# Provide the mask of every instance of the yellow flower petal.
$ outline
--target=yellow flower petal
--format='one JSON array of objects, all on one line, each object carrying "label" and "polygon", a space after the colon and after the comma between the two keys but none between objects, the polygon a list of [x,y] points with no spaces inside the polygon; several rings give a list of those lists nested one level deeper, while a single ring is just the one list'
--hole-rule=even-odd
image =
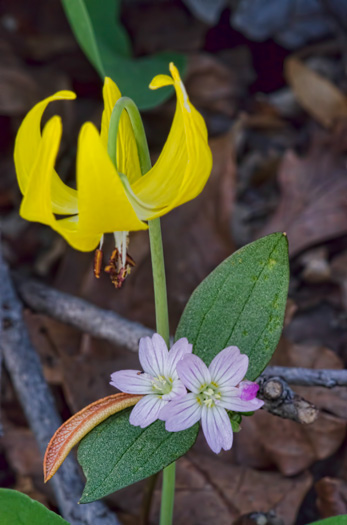
[{"label": "yellow flower petal", "polygon": [[81,130],[78,143],[77,162],[77,184],[79,204],[79,225],[80,231],[88,232],[103,233],[118,231],[127,231],[140,230],[149,228],[137,216],[128,198],[120,178],[108,155],[97,130],[93,124],[85,123]]},{"label": "yellow flower petal", "polygon": [[[171,63],[170,68],[177,97],[176,111],[170,132],[161,154],[153,168],[146,174],[132,185],[132,190],[137,197],[138,203],[142,202],[151,205],[152,211],[148,214],[145,208],[139,213],[148,220],[164,215],[174,208],[194,198],[201,192],[207,181],[212,167],[212,157],[207,138],[207,130],[204,120],[191,103],[181,80],[177,68]],[[159,82],[163,81],[159,75]]]},{"label": "yellow flower petal", "polygon": [[[24,119],[20,127],[16,138],[14,154],[14,159],[18,181],[21,191],[25,195],[31,171],[37,156],[41,141],[41,118],[47,106],[51,101],[65,99],[73,99],[77,97],[72,91],[61,91],[45,99],[34,106]],[[54,213],[68,214],[77,213],[77,195],[75,190],[65,185],[52,166],[53,172],[51,180],[52,188],[52,207]]]},{"label": "yellow flower petal", "polygon": [[101,236],[94,233],[87,235],[84,233],[80,235],[78,229],[78,222],[76,216],[57,221],[52,211],[51,201],[53,169],[61,140],[62,128],[60,117],[54,116],[45,126],[38,148],[35,162],[29,175],[26,184],[26,189],[20,210],[20,215],[27,220],[40,222],[49,226],[60,234],[75,248],[82,251],[89,251],[94,249],[97,245]]},{"label": "yellow flower petal", "polygon": [[171,77],[167,75],[161,74],[154,77],[149,85],[149,88],[153,90],[157,89],[164,86],[173,85],[174,81],[172,77]]},{"label": "yellow flower petal", "polygon": [[[136,143],[129,117],[126,111],[124,110],[121,117],[119,125],[119,129],[117,137],[117,167],[120,172],[126,175],[131,184],[141,177],[141,172]],[[121,95],[117,85],[108,77],[106,77],[103,90],[104,104],[104,109],[102,117],[101,130],[101,138],[107,150],[108,134],[110,119],[114,106]]]}]

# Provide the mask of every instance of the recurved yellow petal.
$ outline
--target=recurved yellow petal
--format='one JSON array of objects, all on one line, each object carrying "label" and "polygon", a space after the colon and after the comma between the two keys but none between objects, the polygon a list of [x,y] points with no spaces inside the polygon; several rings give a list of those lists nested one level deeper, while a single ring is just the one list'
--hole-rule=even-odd
[{"label": "recurved yellow petal", "polygon": [[95,248],[99,241],[101,236],[92,232],[80,234],[78,228],[78,223],[76,216],[59,220],[56,219],[52,211],[51,197],[52,193],[52,178],[54,171],[53,169],[61,140],[62,128],[60,117],[55,116],[48,122],[44,128],[37,152],[35,161],[29,174],[25,192],[20,209],[20,215],[27,220],[40,222],[49,226],[60,234],[75,248],[82,251],[89,251]]},{"label": "recurved yellow petal", "polygon": [[118,231],[130,231],[148,229],[147,225],[138,218],[128,198],[119,175],[109,157],[98,132],[94,125],[86,122],[82,128],[79,137],[77,159],[77,184],[79,204],[79,226],[80,232],[104,233]]},{"label": "recurved yellow petal", "polygon": [[150,89],[154,90],[164,86],[173,85],[174,81],[172,77],[171,77],[167,75],[161,74],[154,77],[149,85]]},{"label": "recurved yellow petal", "polygon": [[[48,104],[52,101],[64,99],[73,99],[77,96],[71,91],[60,91],[53,95],[36,104],[24,119],[18,131],[15,143],[14,158],[18,182],[22,193],[25,194],[29,180],[29,176],[31,172],[37,156],[41,141],[41,122],[42,116]],[[53,173],[51,178],[52,190],[52,208],[54,213],[62,214],[77,213],[77,195],[75,190],[65,185],[53,168]]]},{"label": "recurved yellow petal", "polygon": [[[187,94],[178,72],[174,65],[170,63],[170,68],[177,97],[176,111],[170,132],[161,154],[152,169],[132,185],[132,189],[139,202],[150,203],[152,208],[151,212],[146,214],[145,208],[140,215],[149,220],[164,215],[174,208],[194,198],[201,192],[207,181],[212,167],[212,155],[208,145],[206,125],[202,117],[190,102]],[[159,75],[159,83],[164,81]]]},{"label": "recurved yellow petal", "polygon": [[[141,172],[136,143],[129,117],[126,111],[124,110],[121,117],[119,125],[119,131],[117,137],[117,167],[120,172],[126,175],[131,184],[141,177]],[[121,94],[116,84],[108,77],[106,77],[103,89],[104,107],[101,126],[101,139],[107,150],[109,122],[114,106],[121,96]]]}]

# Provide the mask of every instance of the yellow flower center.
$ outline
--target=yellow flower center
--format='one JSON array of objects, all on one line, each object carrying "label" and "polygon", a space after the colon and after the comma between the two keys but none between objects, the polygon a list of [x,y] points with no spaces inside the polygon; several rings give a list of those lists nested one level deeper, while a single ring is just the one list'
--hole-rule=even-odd
[{"label": "yellow flower center", "polygon": [[158,376],[152,380],[152,383],[153,389],[156,393],[164,395],[170,393],[172,389],[172,379],[170,378],[166,378],[163,376]]},{"label": "yellow flower center", "polygon": [[211,408],[218,404],[221,398],[221,394],[218,387],[219,386],[214,383],[210,383],[206,388],[206,385],[202,385],[201,391],[199,395],[198,393],[197,399],[200,404],[204,404],[206,407]]}]

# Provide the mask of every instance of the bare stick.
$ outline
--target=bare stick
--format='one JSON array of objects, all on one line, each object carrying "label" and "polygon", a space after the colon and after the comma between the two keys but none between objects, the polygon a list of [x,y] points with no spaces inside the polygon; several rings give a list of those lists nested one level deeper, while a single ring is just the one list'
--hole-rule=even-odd
[{"label": "bare stick", "polygon": [[[30,426],[34,433],[42,454],[55,431],[62,423],[57,412],[53,398],[44,378],[40,361],[32,345],[23,319],[22,306],[14,291],[8,269],[4,262],[0,260],[0,281],[2,285],[1,305],[3,326],[2,338],[0,342],[5,365],[9,373]],[[110,512],[102,502],[96,502],[85,505],[77,505],[83,489],[83,484],[77,462],[69,456],[51,482],[53,486],[59,508],[64,518],[72,525],[121,525],[114,513]]]},{"label": "bare stick", "polygon": [[259,377],[258,382],[260,389],[257,396],[265,401],[264,408],[271,413],[278,416],[295,421],[302,424],[309,424],[314,422],[318,416],[318,409],[313,405],[296,394],[283,379],[277,377],[267,378]]},{"label": "bare stick", "polygon": [[51,288],[32,280],[20,280],[16,279],[16,284],[17,290],[21,298],[29,307],[35,311],[52,317],[57,320],[75,327],[96,337],[124,347],[132,351],[137,352],[139,339],[144,336],[152,336],[154,331],[138,323],[127,320],[112,311],[102,309],[91,304],[84,300]]},{"label": "bare stick", "polygon": [[332,388],[338,386],[347,386],[347,370],[325,369],[314,369],[294,367],[289,367],[271,366],[266,368],[262,375],[265,377],[278,376],[284,379],[289,384],[300,386],[320,386],[328,388]]}]

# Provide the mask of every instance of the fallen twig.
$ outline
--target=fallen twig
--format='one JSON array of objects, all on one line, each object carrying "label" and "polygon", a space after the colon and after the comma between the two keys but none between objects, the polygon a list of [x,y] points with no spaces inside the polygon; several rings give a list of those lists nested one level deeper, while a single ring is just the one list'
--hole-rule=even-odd
[{"label": "fallen twig", "polygon": [[[2,312],[3,330],[0,344],[3,353],[4,363],[9,373],[30,426],[34,433],[40,449],[43,455],[47,445],[54,432],[62,423],[56,410],[53,398],[44,378],[40,361],[31,343],[22,314],[22,306],[15,293],[7,266],[0,258],[0,281],[2,285],[1,308]],[[51,482],[53,486],[59,508],[64,518],[73,525],[121,525],[114,513],[110,512],[102,502],[96,502],[86,505],[77,505],[83,488],[83,483],[76,460],[69,456]]]},{"label": "fallen twig", "polygon": [[300,386],[320,386],[328,388],[332,388],[338,386],[347,386],[347,370],[325,369],[314,369],[294,367],[289,367],[271,366],[266,368],[262,375],[265,377],[278,376],[284,379],[289,384]]},{"label": "fallen twig", "polygon": [[265,401],[264,408],[271,413],[278,416],[295,421],[302,424],[309,424],[314,422],[318,416],[318,409],[313,405],[295,393],[283,379],[279,377],[273,377],[269,378],[261,377],[257,380],[260,387],[258,394],[258,397]]},{"label": "fallen twig", "polygon": [[139,339],[144,336],[152,336],[154,331],[140,324],[123,318],[114,312],[100,308],[91,304],[84,300],[59,291],[32,280],[25,280],[17,279],[15,281],[18,293],[25,304],[35,311],[50,316],[59,321],[63,322],[90,334],[96,337],[124,347],[132,351],[137,352]]}]

